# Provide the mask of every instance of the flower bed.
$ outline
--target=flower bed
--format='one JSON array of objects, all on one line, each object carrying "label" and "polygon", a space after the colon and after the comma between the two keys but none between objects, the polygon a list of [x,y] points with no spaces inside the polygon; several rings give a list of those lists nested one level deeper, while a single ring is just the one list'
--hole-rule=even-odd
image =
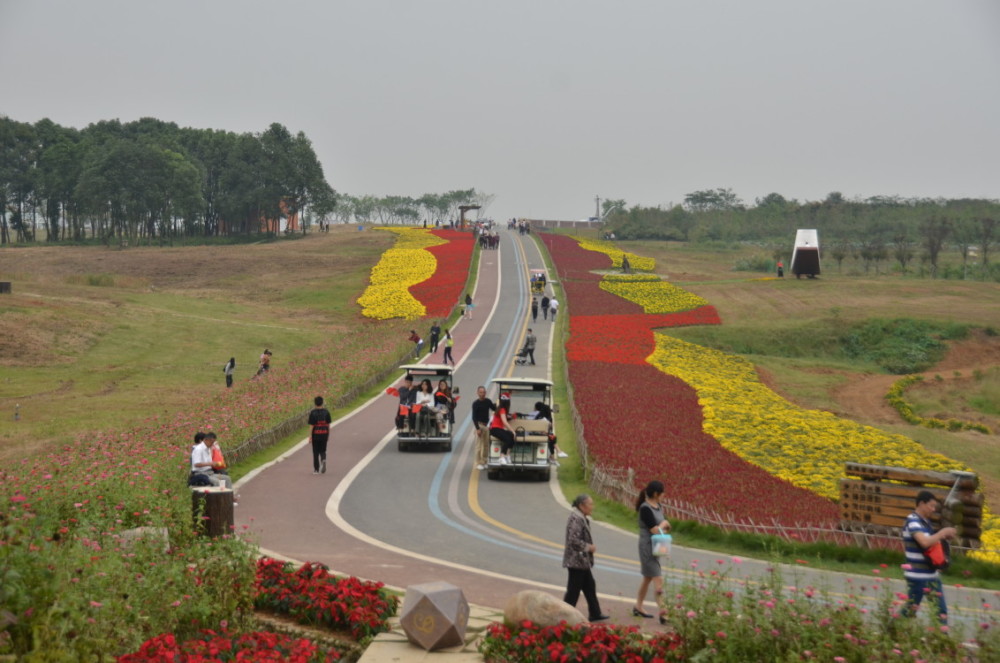
[{"label": "flower bed", "polygon": [[704,506],[742,521],[766,522],[770,517],[782,522],[828,523],[837,519],[838,511],[834,503],[806,490],[796,487],[761,468],[751,465],[724,447],[703,429],[701,410],[695,390],[680,379],[666,374],[647,364],[570,360],[569,377],[574,389],[574,399],[586,434],[588,454],[602,467],[634,468],[636,484],[643,485],[654,479],[663,481],[669,498]]},{"label": "flower bed", "polygon": [[612,260],[612,265],[616,268],[621,268],[623,263],[622,258],[627,255],[630,264],[633,269],[644,271],[652,271],[655,267],[655,259],[641,256],[632,253],[623,251],[614,244],[608,241],[601,240],[581,239],[578,244],[585,250],[602,253],[608,256]]},{"label": "flower bed", "polygon": [[365,640],[389,629],[388,619],[397,613],[398,599],[383,589],[383,583],[363,581],[353,577],[338,578],[329,574],[326,566],[306,562],[299,570],[292,570],[292,564],[265,557],[259,560],[257,567],[255,607],[291,616],[302,624],[322,626],[337,631],[345,631],[357,640]]},{"label": "flower bed", "polygon": [[742,458],[792,483],[833,500],[839,499],[838,480],[843,477],[844,462],[854,462],[945,471],[952,469],[967,470],[965,466],[941,455],[928,452],[912,439],[839,418],[828,412],[804,409],[791,404],[761,383],[752,364],[744,359],[682,341],[657,333],[656,351],[649,361],[664,372],[678,377],[697,390],[705,419],[705,431]]},{"label": "flower bed", "polygon": [[231,661],[290,663],[330,663],[341,660],[341,654],[337,649],[321,647],[306,639],[267,632],[253,632],[241,635],[205,630],[199,638],[178,642],[172,634],[163,634],[145,642],[137,652],[119,657],[117,663],[219,663]]},{"label": "flower bed", "polygon": [[895,382],[887,393],[886,398],[889,403],[900,415],[908,423],[934,429],[946,429],[950,431],[973,430],[989,435],[991,431],[988,426],[977,422],[971,422],[955,419],[925,418],[921,417],[914,412],[910,403],[905,400],[904,395],[907,388],[915,383],[925,380],[922,375],[910,375]]},{"label": "flower bed", "polygon": [[653,314],[678,312],[708,306],[708,302],[701,297],[661,280],[626,280],[619,278],[610,278],[606,276],[602,280],[600,285],[601,289],[640,305],[646,313]]},{"label": "flower bed", "polygon": [[463,289],[467,281],[474,242],[472,233],[446,229],[432,230],[432,234],[446,242],[425,249],[435,258],[436,264],[432,277],[410,287],[409,292],[418,301],[424,305],[427,316],[442,318],[448,317],[463,295]]},{"label": "flower bed", "polygon": [[524,663],[530,661],[548,661],[558,663],[585,662],[604,663],[615,661],[626,663],[651,663],[688,660],[676,653],[681,642],[675,634],[662,633],[647,637],[635,626],[585,625],[570,626],[564,623],[550,627],[541,627],[525,620],[519,626],[511,628],[499,623],[490,624],[478,648],[486,663]]},{"label": "flower bed", "polygon": [[[304,395],[342,393],[384,367],[387,357],[399,356],[405,344],[402,322],[365,322],[349,334],[337,334],[293,360],[276,364],[268,374],[239,389],[226,390],[166,419],[138,422],[134,429],[83,436],[53,453],[37,455],[0,470],[0,613],[7,611],[14,619],[0,622],[0,653],[26,654],[38,648],[71,661],[89,658],[92,652],[131,651],[148,638],[170,631],[181,639],[250,609],[255,549],[235,537],[208,538],[195,536],[191,515],[191,499],[186,484],[192,435],[197,430],[215,430],[224,449],[309,408]],[[169,532],[169,552],[155,538],[152,545],[130,545],[121,533],[133,527],[166,528]],[[337,361],[316,361],[316,357],[337,357]]]},{"label": "flower bed", "polygon": [[410,293],[409,288],[434,276],[437,265],[435,257],[425,249],[445,243],[442,239],[436,237],[426,230],[417,228],[386,228],[398,236],[394,247],[384,252],[379,262],[372,268],[368,287],[356,302],[362,307],[362,316],[381,320],[393,318],[416,319],[426,314],[426,307]]}]

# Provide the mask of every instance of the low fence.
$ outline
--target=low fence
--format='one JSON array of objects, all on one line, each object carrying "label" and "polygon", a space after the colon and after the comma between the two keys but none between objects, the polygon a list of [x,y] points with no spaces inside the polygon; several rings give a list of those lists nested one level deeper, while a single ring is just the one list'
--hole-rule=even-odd
[{"label": "low fence", "polygon": [[[271,428],[246,439],[236,447],[225,451],[227,462],[231,465],[247,460],[254,454],[273,446],[295,431],[307,426],[310,408],[288,418]],[[393,373],[398,371],[397,367],[413,354],[411,350],[401,354],[399,357],[366,381],[337,396],[334,400],[326,402],[330,410],[343,407],[352,402],[367,391],[387,378]]]}]

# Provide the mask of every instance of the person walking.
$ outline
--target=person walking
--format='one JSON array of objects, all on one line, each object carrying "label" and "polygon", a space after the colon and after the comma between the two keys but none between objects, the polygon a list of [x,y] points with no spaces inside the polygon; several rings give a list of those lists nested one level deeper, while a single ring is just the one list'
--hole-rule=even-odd
[{"label": "person walking", "polygon": [[429,349],[429,353],[433,354],[437,352],[441,332],[441,328],[438,321],[434,321],[430,329]]},{"label": "person walking", "polygon": [[650,584],[654,586],[654,599],[658,606],[663,590],[662,570],[659,559],[653,555],[652,542],[652,534],[663,534],[670,531],[671,525],[664,517],[660,501],[664,492],[664,485],[659,481],[654,480],[649,482],[644,490],[639,493],[635,506],[638,516],[638,525],[639,531],[638,548],[642,579],[638,591],[635,605],[632,610],[633,617],[653,618],[652,614],[644,612],[643,606]]},{"label": "person walking", "polygon": [[531,328],[528,328],[524,344],[524,350],[530,359],[530,363],[533,367],[535,363],[534,351],[536,346],[537,340]]},{"label": "person walking", "polygon": [[450,363],[453,367],[455,364],[452,353],[454,345],[454,339],[451,335],[449,330],[445,328],[444,333],[445,333],[444,346],[443,363],[447,364]]},{"label": "person walking", "polygon": [[550,305],[550,301],[547,295],[543,295],[540,304],[543,316],[543,319],[547,319]]},{"label": "person walking", "polygon": [[226,363],[224,367],[224,371],[226,383],[226,388],[231,388],[234,380],[233,376],[236,366],[235,358],[230,358],[230,360]]},{"label": "person walking", "polygon": [[904,567],[904,576],[908,589],[908,600],[901,613],[907,616],[914,616],[925,595],[929,595],[936,606],[936,614],[942,625],[947,624],[947,606],[938,569],[932,567],[925,555],[925,551],[943,541],[953,539],[958,531],[953,527],[944,527],[934,534],[930,521],[931,517],[940,510],[941,504],[931,491],[923,490],[916,495],[914,511],[907,516],[902,532],[906,563]]},{"label": "person walking", "polygon": [[566,525],[564,554],[562,566],[568,570],[567,588],[563,600],[574,608],[582,591],[588,606],[588,618],[590,622],[604,621],[610,617],[606,614],[602,613],[596,590],[596,584],[592,572],[596,547],[593,542],[589,519],[594,507],[593,499],[588,494],[581,494],[574,499],[571,512]]},{"label": "person walking", "polygon": [[532,321],[535,322],[537,321],[538,310],[539,308],[537,297],[532,296],[531,309]]},{"label": "person walking", "polygon": [[474,306],[472,298],[471,293],[467,293],[464,301],[465,305],[464,316],[465,317],[471,320],[472,313]]},{"label": "person walking", "polygon": [[491,418],[490,412],[496,410],[496,405],[486,396],[487,392],[484,386],[478,386],[477,391],[477,399],[471,404],[471,416],[475,428],[476,444],[476,466],[479,471],[486,469],[489,441],[489,430]]},{"label": "person walking", "polygon": [[325,474],[327,466],[327,448],[329,436],[329,429],[332,418],[330,413],[324,406],[324,400],[322,396],[315,396],[314,401],[315,408],[309,414],[308,422],[312,427],[311,440],[314,474]]},{"label": "person walking", "polygon": [[559,302],[554,295],[549,302],[549,306],[550,318],[552,322],[555,322],[556,317],[559,306]]}]

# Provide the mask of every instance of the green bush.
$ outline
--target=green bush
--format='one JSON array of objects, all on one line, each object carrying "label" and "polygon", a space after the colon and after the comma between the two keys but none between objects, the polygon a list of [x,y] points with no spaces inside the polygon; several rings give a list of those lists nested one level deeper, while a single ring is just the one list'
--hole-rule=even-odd
[{"label": "green bush", "polygon": [[840,337],[843,353],[850,358],[871,361],[891,374],[903,374],[923,371],[939,361],[944,355],[947,346],[941,341],[962,338],[968,334],[968,326],[938,323],[908,319],[885,320],[881,319],[871,319],[854,327]]}]

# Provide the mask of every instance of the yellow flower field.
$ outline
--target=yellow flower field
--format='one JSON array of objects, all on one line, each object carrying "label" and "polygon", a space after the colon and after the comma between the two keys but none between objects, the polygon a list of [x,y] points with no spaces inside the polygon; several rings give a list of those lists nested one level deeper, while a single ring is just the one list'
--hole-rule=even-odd
[{"label": "yellow flower field", "polygon": [[622,264],[622,257],[627,255],[632,269],[644,271],[652,271],[655,267],[655,259],[636,255],[632,253],[628,253],[619,249],[612,243],[608,241],[576,238],[583,249],[604,253],[612,259],[614,267],[621,268]]},{"label": "yellow flower field", "polygon": [[744,359],[656,333],[656,349],[647,361],[667,373],[677,376],[697,390],[705,419],[705,430],[725,447],[750,462],[794,484],[834,500],[839,498],[837,481],[842,478],[845,461],[943,471],[968,468],[949,458],[929,452],[909,438],[838,418],[831,413],[801,408],[790,403],[772,391],[759,380],[752,364]]},{"label": "yellow flower field", "polygon": [[[744,359],[656,333],[656,350],[646,360],[666,373],[681,378],[697,391],[704,418],[704,429],[724,446],[746,460],[794,484],[836,501],[839,497],[838,482],[843,476],[844,462],[853,462],[944,471],[953,469],[970,470],[959,462],[928,451],[912,439],[836,417],[828,412],[804,409],[790,403],[772,391],[760,381],[752,364]],[[1000,519],[985,508],[981,540],[984,551],[972,553],[973,557],[1000,564],[1000,554],[985,551],[1000,550]]]},{"label": "yellow flower field", "polygon": [[600,282],[601,289],[629,300],[643,307],[645,314],[661,314],[685,311],[707,305],[707,301],[699,296],[662,280],[657,275],[636,275],[650,278],[634,279],[628,280],[631,275],[605,275]]},{"label": "yellow flower field", "polygon": [[368,287],[357,300],[362,309],[362,315],[376,319],[402,318],[415,319],[426,314],[425,306],[409,293],[408,288],[432,277],[436,269],[437,263],[433,255],[424,249],[448,242],[431,234],[429,230],[417,228],[378,228],[397,234],[397,239],[394,247],[384,252],[379,262],[372,268]]}]

